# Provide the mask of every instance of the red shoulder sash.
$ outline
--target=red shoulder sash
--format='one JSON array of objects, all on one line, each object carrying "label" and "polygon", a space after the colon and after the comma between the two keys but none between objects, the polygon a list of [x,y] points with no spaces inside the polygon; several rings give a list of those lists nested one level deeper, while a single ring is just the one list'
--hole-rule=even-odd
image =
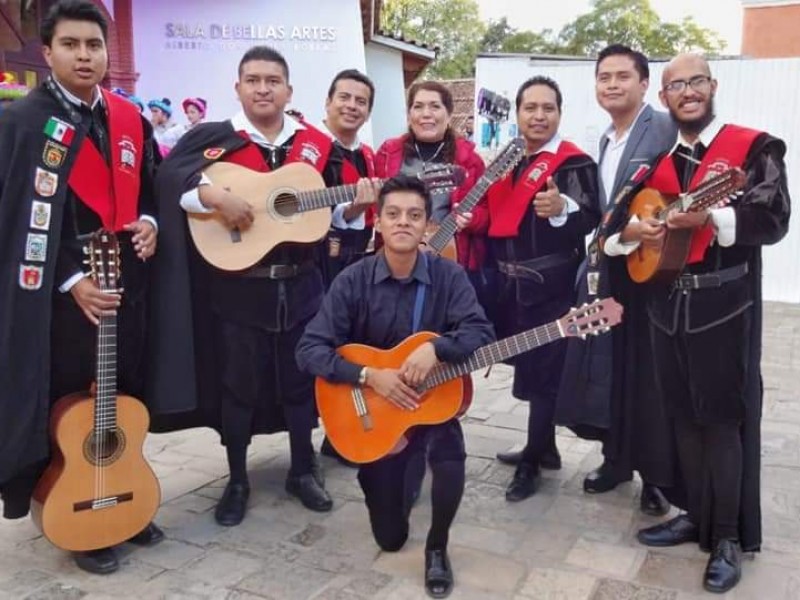
[{"label": "red shoulder sash", "polygon": [[[762,132],[733,125],[725,125],[710,144],[690,183],[689,190],[693,190],[705,181],[731,168],[743,166],[752,145]],[[666,155],[658,164],[648,182],[648,186],[667,194],[676,195],[682,192],[680,181],[671,155]],[[694,231],[687,265],[703,261],[706,251],[714,237],[714,230],[710,224]]]},{"label": "red shoulder sash", "polygon": [[107,111],[111,165],[107,164],[102,154],[88,137],[84,138],[68,179],[68,184],[79,198],[99,216],[104,227],[118,232],[127,224],[138,219],[138,201],[141,184],[140,175],[143,156],[144,130],[141,115],[133,104],[118,96],[101,90]]},{"label": "red shoulder sash", "polygon": [[[311,165],[321,173],[324,169],[332,148],[332,141],[322,132],[306,123],[301,121],[305,128],[297,131],[286,160],[284,164],[295,162],[305,162]],[[224,161],[231,162],[252,170],[260,172],[269,172],[271,169],[257,145],[253,143],[249,143],[238,149],[219,157]],[[250,137],[243,130],[236,133],[250,142]]]},{"label": "red shoulder sash", "polygon": [[565,161],[573,157],[587,155],[579,148],[570,142],[562,141],[556,153],[544,152],[539,153],[518,179],[516,185],[513,182],[513,173],[492,185],[487,192],[490,221],[488,233],[489,237],[512,237],[518,234],[519,227],[533,197],[545,186],[547,179],[555,173]]}]

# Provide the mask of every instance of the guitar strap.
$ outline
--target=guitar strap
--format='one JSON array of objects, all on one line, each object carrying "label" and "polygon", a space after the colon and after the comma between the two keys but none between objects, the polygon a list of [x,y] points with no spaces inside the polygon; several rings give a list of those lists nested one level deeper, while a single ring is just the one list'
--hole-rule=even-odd
[{"label": "guitar strap", "polygon": [[[418,332],[420,329],[427,285],[421,281],[417,281],[415,301],[413,312],[412,329],[412,334]],[[421,255],[425,263],[427,269],[429,265],[428,257],[426,252],[420,252],[417,254]]]},{"label": "guitar strap", "polygon": [[587,301],[591,302],[600,293],[600,260],[604,243],[609,235],[621,229],[628,215],[629,202],[647,180],[660,160],[667,153],[662,153],[650,164],[642,164],[632,174],[626,183],[608,204],[598,227],[588,246],[586,275],[587,279]]}]

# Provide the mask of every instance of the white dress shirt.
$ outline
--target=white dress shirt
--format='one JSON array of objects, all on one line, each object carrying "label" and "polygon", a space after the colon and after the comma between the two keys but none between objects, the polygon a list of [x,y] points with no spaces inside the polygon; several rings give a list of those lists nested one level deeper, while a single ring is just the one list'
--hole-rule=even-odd
[{"label": "white dress shirt", "polygon": [[[282,128],[274,142],[269,141],[249,120],[241,110],[230,120],[234,131],[242,131],[246,133],[252,142],[265,148],[273,149],[282,145],[298,131],[306,128],[301,123],[285,114]],[[213,184],[206,174],[202,172],[198,187],[184,193],[181,198],[180,205],[186,212],[197,213],[210,213],[215,211],[203,205],[199,198],[198,190],[200,186]]]}]

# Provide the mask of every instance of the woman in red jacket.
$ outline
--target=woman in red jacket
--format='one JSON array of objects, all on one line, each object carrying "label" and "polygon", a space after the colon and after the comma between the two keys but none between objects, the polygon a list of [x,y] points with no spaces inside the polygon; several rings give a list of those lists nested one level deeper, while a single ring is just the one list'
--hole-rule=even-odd
[{"label": "woman in red jacket", "polygon": [[[465,182],[451,193],[433,193],[433,221],[440,221],[462,200],[485,171],[484,163],[475,151],[474,144],[456,135],[450,124],[453,107],[453,97],[449,90],[440,83],[427,81],[413,84],[409,90],[407,100],[407,112],[409,131],[400,137],[387,140],[378,149],[375,159],[376,176],[385,178],[391,177],[401,172],[411,174],[418,173],[429,163],[448,163],[460,165],[466,170]],[[486,248],[485,237],[488,226],[488,209],[482,200],[472,211],[473,217],[468,226],[456,234],[456,242],[458,262],[467,270],[480,296],[481,292],[481,268],[484,264]]]}]

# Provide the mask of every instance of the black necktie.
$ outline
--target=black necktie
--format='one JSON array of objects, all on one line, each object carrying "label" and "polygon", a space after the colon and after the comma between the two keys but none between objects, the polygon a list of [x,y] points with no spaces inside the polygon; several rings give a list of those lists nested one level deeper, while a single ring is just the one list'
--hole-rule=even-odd
[{"label": "black necktie", "polygon": [[107,163],[110,164],[110,147],[108,138],[105,109],[100,102],[96,102],[95,108],[91,109],[89,135],[92,140],[95,144]]}]

